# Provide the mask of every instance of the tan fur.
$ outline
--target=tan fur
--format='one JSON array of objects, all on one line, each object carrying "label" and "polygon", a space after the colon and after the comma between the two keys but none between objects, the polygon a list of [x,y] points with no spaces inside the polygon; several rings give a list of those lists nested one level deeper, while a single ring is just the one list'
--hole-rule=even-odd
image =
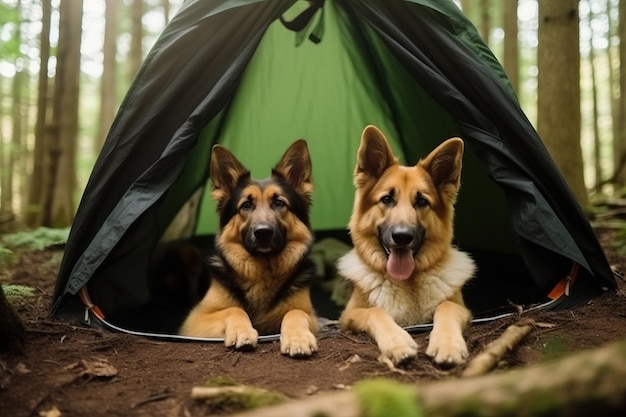
[{"label": "tan fur", "polygon": [[[414,166],[400,166],[383,134],[375,126],[368,126],[364,129],[358,154],[354,180],[356,188],[354,207],[349,226],[354,249],[339,260],[338,267],[341,274],[353,284],[352,296],[340,318],[341,330],[365,332],[375,339],[382,354],[397,364],[416,357],[418,348],[412,336],[401,327],[434,322],[426,352],[437,364],[454,365],[464,362],[468,354],[462,333],[472,316],[464,305],[461,290],[466,281],[471,278],[475,270],[475,264],[468,255],[452,247],[454,208],[460,182],[463,141],[458,138],[448,139]],[[404,280],[391,278],[387,270],[388,255],[381,243],[380,231],[395,225],[408,225],[425,231],[422,242],[414,257],[415,267],[410,276]],[[393,204],[383,203],[388,196],[392,197]]]},{"label": "tan fur", "polygon": [[[253,182],[241,191],[241,201],[236,202],[238,208],[247,200],[254,201],[254,210],[239,210],[219,232],[215,244],[232,271],[232,279],[245,294],[248,303],[247,310],[220,282],[212,280],[210,288],[197,306],[193,308],[180,329],[182,335],[201,337],[223,337],[225,345],[236,349],[256,346],[259,334],[281,333],[281,353],[293,356],[308,356],[317,351],[316,333],[318,326],[308,287],[299,289],[279,301],[277,305],[268,308],[280,287],[290,279],[302,261],[307,256],[313,240],[311,230],[288,208],[291,203],[281,187],[270,182],[262,188]],[[226,149],[216,145],[213,150],[211,167],[212,197],[218,201],[218,211],[231,196],[240,178],[249,174],[245,167]],[[296,142],[287,150],[274,170],[286,180],[301,197],[309,199],[313,189],[311,178],[311,166],[306,143],[302,140]],[[287,230],[285,247],[279,252],[271,254],[249,253],[242,240],[242,232],[252,224],[267,223],[281,224]],[[287,204],[282,208],[272,207],[272,201],[277,198]]]}]

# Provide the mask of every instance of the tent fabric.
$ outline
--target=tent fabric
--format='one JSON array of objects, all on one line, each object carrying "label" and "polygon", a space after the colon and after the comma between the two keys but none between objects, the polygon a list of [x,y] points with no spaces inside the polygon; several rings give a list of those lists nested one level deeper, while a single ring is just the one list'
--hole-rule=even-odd
[{"label": "tent fabric", "polygon": [[208,161],[212,145],[219,142],[234,152],[257,177],[264,177],[290,142],[302,136],[309,142],[316,186],[311,222],[318,236],[333,232],[344,237],[353,197],[352,174],[361,131],[366,124],[376,124],[386,133],[403,162],[414,163],[447,137],[459,135],[466,141],[462,186],[457,206],[455,242],[476,257],[480,276],[469,285],[468,292],[486,298],[485,290],[495,294],[496,304],[508,301],[529,303],[540,302],[560,280],[567,278],[573,264],[581,265],[575,291],[555,304],[566,308],[616,285],[610,268],[584,214],[518,102],[501,65],[457,6],[451,0],[332,0],[309,2],[289,0],[187,0],[166,28],[147,57],[121,105],[84,192],[69,236],[53,298],[52,314],[83,312],[75,294],[87,287],[97,306],[113,315],[151,302],[149,270],[160,242],[181,209],[195,195],[191,219],[191,238],[213,236],[217,222],[213,203],[208,199]]}]

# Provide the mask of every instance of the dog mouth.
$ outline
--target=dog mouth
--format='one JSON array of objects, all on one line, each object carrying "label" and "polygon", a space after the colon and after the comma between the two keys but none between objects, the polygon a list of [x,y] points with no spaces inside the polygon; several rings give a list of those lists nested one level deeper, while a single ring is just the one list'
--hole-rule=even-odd
[{"label": "dog mouth", "polygon": [[422,242],[425,231],[421,228],[396,226],[397,227],[387,228],[383,230],[379,230],[379,240],[381,245],[387,256],[386,270],[389,276],[394,279],[401,280],[405,280],[412,276],[415,268],[415,256]]}]

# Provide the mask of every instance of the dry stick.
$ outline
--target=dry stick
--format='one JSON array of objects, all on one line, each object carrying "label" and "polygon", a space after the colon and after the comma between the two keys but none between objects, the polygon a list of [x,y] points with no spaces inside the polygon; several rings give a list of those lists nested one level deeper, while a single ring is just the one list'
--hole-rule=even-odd
[{"label": "dry stick", "polygon": [[207,399],[215,397],[224,394],[246,394],[251,393],[262,394],[266,394],[268,391],[264,389],[247,386],[233,386],[211,387],[206,387],[198,386],[192,388],[191,397],[194,399]]},{"label": "dry stick", "polygon": [[476,356],[469,362],[461,374],[462,377],[472,377],[485,374],[496,368],[498,364],[506,354],[512,351],[520,342],[520,341],[532,331],[534,323],[532,320],[525,320],[515,325],[511,325],[497,338],[491,342]]},{"label": "dry stick", "polygon": [[[597,349],[576,353],[559,360],[525,368],[468,379],[458,379],[434,382],[418,386],[413,390],[413,400],[421,407],[423,415],[452,417],[468,415],[490,417],[510,415],[513,409],[516,415],[557,415],[562,417],[588,415],[615,415],[626,408],[626,340]],[[293,401],[282,405],[263,408],[234,415],[235,417],[310,417],[323,415],[330,417],[362,417],[365,413],[357,396],[352,390],[338,393],[320,394],[305,400]]]}]

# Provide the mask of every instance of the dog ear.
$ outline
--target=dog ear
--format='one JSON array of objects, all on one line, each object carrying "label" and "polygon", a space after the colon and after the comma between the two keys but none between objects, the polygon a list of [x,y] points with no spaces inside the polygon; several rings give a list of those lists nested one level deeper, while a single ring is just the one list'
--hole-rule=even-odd
[{"label": "dog ear", "polygon": [[307,143],[304,139],[299,139],[292,144],[286,151],[272,171],[272,175],[284,178],[290,186],[302,195],[308,197],[313,193],[312,172],[312,165]]},{"label": "dog ear", "polygon": [[[398,163],[398,159],[394,155],[392,150],[384,134],[376,127],[372,125],[367,125],[363,131],[357,157],[357,165],[355,171],[355,183],[359,187],[369,180],[376,180],[380,178],[385,170]],[[362,178],[361,174],[365,174],[367,178]]]},{"label": "dog ear", "polygon": [[436,148],[425,158],[418,163],[428,172],[436,188],[454,201],[460,184],[460,177],[462,166],[462,158],[464,150],[464,143],[461,138],[455,137],[447,140],[442,143]]},{"label": "dog ear", "polygon": [[243,176],[249,176],[250,173],[233,154],[221,145],[213,145],[211,156],[210,177],[213,190],[211,194],[213,198],[218,201],[222,200],[227,197]]}]

